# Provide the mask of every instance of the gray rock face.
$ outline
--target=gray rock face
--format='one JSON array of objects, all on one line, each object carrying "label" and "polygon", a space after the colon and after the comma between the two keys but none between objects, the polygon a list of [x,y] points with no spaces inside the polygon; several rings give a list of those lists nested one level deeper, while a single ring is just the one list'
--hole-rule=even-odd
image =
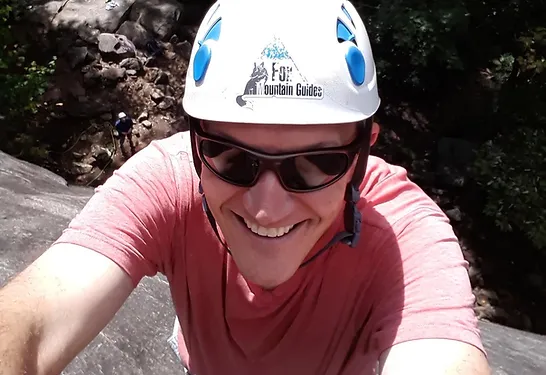
[{"label": "gray rock face", "polygon": [[105,80],[110,81],[117,81],[125,77],[126,72],[126,68],[110,67],[106,69],[104,69],[101,73],[101,75]]},{"label": "gray rock face", "polygon": [[153,33],[162,40],[167,40],[172,36],[179,24],[183,10],[183,5],[179,2],[175,0],[136,0],[132,8],[130,15],[130,20],[139,23],[146,29]]},{"label": "gray rock face", "polygon": [[142,70],[143,70],[143,65],[139,59],[137,58],[129,58],[122,60],[120,63],[120,67],[137,71],[138,72]]},{"label": "gray rock face", "polygon": [[[56,240],[72,218],[81,210],[93,193],[93,188],[69,187],[63,179],[53,173],[0,152],[0,286],[4,285],[10,277],[21,271],[45,250]],[[61,374],[66,375],[148,374],[152,375],[175,374],[181,373],[181,366],[166,340],[171,334],[175,315],[171,303],[170,293],[164,277],[159,276],[143,280],[107,327],[77,356]]]},{"label": "gray rock face", "polygon": [[489,360],[493,368],[492,375],[539,375],[546,374],[546,352],[544,349],[546,346],[546,337],[544,336],[525,332],[484,321],[479,323],[482,331],[482,339],[488,353]]},{"label": "gray rock face", "polygon": [[125,21],[116,32],[118,34],[125,35],[128,39],[132,41],[134,45],[138,48],[144,48],[151,37],[150,34],[143,26],[136,22],[130,21]]},{"label": "gray rock face", "polygon": [[98,39],[99,45],[98,43],[99,50],[102,56],[106,59],[110,59],[119,60],[136,56],[136,49],[133,43],[124,35],[115,34],[107,33],[103,33],[99,35]]},{"label": "gray rock face", "polygon": [[[59,13],[55,15],[52,22],[52,26],[56,29],[97,29],[102,32],[107,32],[111,33],[118,29],[125,15],[133,4],[135,0],[115,0],[116,6],[112,8],[107,2],[100,0],[89,1],[73,0],[68,0]],[[47,9],[56,9],[52,6]]]}]

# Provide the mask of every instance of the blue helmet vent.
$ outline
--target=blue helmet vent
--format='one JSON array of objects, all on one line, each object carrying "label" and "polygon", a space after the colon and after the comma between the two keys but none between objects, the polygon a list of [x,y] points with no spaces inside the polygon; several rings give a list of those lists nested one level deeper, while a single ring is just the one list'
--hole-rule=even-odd
[{"label": "blue helmet vent", "polygon": [[198,42],[199,46],[200,46],[194,58],[193,67],[193,77],[196,82],[199,82],[203,80],[211,60],[212,52],[210,46],[204,43],[209,39],[213,40],[218,41],[220,37],[221,27],[221,18],[219,18],[210,28],[202,40]]},{"label": "blue helmet vent", "polygon": [[355,25],[353,20],[349,13],[345,7],[344,5],[341,6],[343,13],[344,11],[344,13],[348,18],[351,22],[354,28],[355,27],[356,29],[356,25]]},{"label": "blue helmet vent", "polygon": [[355,85],[359,86],[363,84],[365,80],[365,74],[366,66],[364,57],[362,53],[356,46],[352,45],[348,49],[345,57],[349,72],[352,80]]},{"label": "blue helmet vent", "polygon": [[207,40],[210,39],[214,39],[212,40],[218,41],[219,37],[220,37],[221,25],[221,18],[219,18],[212,26],[206,34],[202,41],[199,43],[201,44]]},{"label": "blue helmet vent", "polygon": [[[365,80],[366,63],[363,55],[357,44],[355,32],[350,28],[339,18],[337,20],[337,36],[338,42],[347,45],[345,57],[346,63],[352,80],[355,85],[359,86],[363,84]],[[342,10],[349,19],[354,30],[355,26],[353,21],[346,9],[342,5]]]},{"label": "blue helmet vent", "polygon": [[339,19],[337,21],[337,38],[340,43],[347,41],[352,42],[356,44],[355,36],[353,32],[346,26],[344,22]]}]

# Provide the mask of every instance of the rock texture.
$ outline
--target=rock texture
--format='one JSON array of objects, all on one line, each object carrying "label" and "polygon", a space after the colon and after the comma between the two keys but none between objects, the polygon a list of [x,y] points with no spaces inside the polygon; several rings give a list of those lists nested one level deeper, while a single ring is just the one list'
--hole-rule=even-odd
[{"label": "rock texture", "polygon": [[[4,285],[8,279],[20,271],[35,259],[58,237],[69,222],[81,209],[93,193],[93,189],[73,186],[68,186],[62,178],[46,170],[19,160],[0,152],[0,234],[0,286]],[[63,375],[150,374],[174,374],[181,373],[181,368],[174,353],[166,341],[171,333],[175,315],[172,308],[170,294],[164,277],[158,276],[153,278],[145,278],[110,323],[72,363],[63,371]],[[97,156],[103,151],[96,149]]]},{"label": "rock texture", "polygon": [[181,19],[183,11],[183,5],[179,2],[175,0],[136,0],[130,14],[130,20],[131,20],[140,24],[150,31],[161,40],[168,40],[175,32],[178,24]]},{"label": "rock texture", "polygon": [[[113,32],[117,30],[120,25],[120,21],[125,17],[127,12],[129,11],[135,0],[117,0],[111,1],[95,0],[91,1],[69,0],[64,2],[64,5],[53,18],[52,25],[54,29],[96,29],[102,32]],[[115,6],[110,4],[118,4]]]},{"label": "rock texture", "polygon": [[[31,26],[43,31],[42,38],[57,59],[56,73],[43,98],[44,105],[38,121],[45,127],[56,129],[66,129],[65,123],[84,132],[77,139],[70,135],[64,141],[50,140],[51,148],[59,151],[51,154],[57,164],[62,166],[63,175],[67,180],[81,184],[99,184],[129,157],[153,140],[187,129],[180,104],[185,85],[185,74],[194,34],[193,30],[210,4],[204,1],[149,0],[71,0],[51,1],[46,0],[31,8]],[[129,144],[116,147],[115,132],[111,132],[117,113],[123,111],[136,120],[140,113],[147,112],[148,116],[137,121]],[[92,157],[92,146],[97,144],[110,148],[111,160],[102,159],[98,164]],[[74,157],[74,153],[83,155],[79,158]]]},{"label": "rock texture", "polygon": [[74,31],[82,38],[92,42],[98,33],[111,33],[118,32],[127,36],[141,47],[145,46],[139,42],[151,37],[156,37],[165,41],[169,40],[179,29],[182,22],[194,21],[202,15],[203,8],[207,6],[207,1],[199,5],[193,4],[188,7],[190,12],[184,13],[184,4],[176,0],[91,0],[84,1],[77,0],[49,0],[31,8],[32,12],[31,19],[44,25],[47,29],[59,31],[61,30]]},{"label": "rock texture", "polygon": [[482,331],[482,340],[488,352],[489,360],[493,368],[492,375],[541,375],[546,374],[546,352],[544,349],[546,346],[546,336],[539,335],[526,332],[484,321],[479,323]]},{"label": "rock texture", "polygon": [[136,56],[136,49],[134,45],[126,36],[117,34],[105,33],[101,33],[98,38],[98,47],[100,52],[103,57],[113,59],[123,59]]}]

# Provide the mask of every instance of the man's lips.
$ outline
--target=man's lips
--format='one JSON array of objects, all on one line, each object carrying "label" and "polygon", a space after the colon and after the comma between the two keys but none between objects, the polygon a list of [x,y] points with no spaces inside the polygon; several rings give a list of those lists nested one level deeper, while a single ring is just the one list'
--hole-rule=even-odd
[{"label": "man's lips", "polygon": [[250,232],[255,236],[264,239],[271,239],[271,240],[284,238],[292,236],[293,232],[294,232],[306,221],[302,221],[298,223],[282,227],[269,227],[269,228],[261,226],[234,213],[238,221]]}]

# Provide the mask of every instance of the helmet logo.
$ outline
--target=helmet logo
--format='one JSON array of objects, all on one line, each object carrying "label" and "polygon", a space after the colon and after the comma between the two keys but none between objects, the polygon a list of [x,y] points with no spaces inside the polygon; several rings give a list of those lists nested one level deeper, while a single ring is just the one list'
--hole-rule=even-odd
[{"label": "helmet logo", "polygon": [[322,99],[324,94],[323,86],[309,83],[300,72],[283,44],[280,40],[276,39],[263,49],[260,57],[255,62],[250,74],[250,77],[245,86],[242,94],[236,97],[236,101],[239,106],[252,109],[252,100],[262,98],[277,98]]}]

